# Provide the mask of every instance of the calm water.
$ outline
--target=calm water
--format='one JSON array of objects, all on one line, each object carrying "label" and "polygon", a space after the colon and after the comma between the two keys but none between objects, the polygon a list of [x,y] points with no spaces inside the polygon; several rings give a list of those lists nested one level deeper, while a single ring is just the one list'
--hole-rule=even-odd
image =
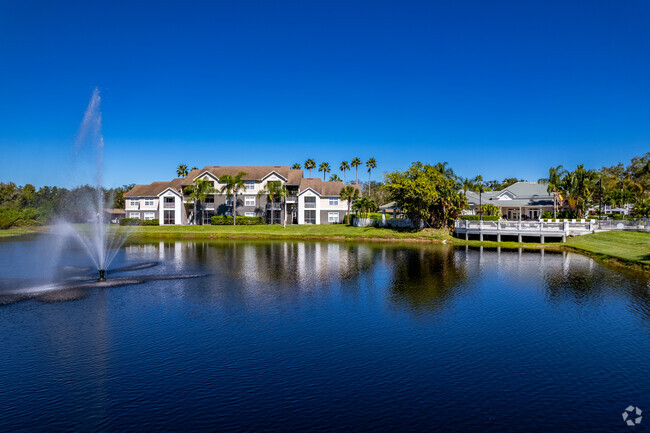
[{"label": "calm water", "polygon": [[[153,281],[133,286],[84,290],[64,302],[25,301],[0,307],[0,431],[199,431],[646,431],[650,417],[635,428],[626,427],[620,414],[630,404],[650,413],[650,285],[647,277],[605,268],[589,258],[574,254],[483,250],[435,246],[284,242],[234,243],[164,242],[126,245],[113,267],[156,260],[160,265],[128,274],[206,273],[207,277],[189,280]],[[20,280],[51,274],[57,265],[44,241],[0,241],[0,289]],[[65,249],[62,265],[87,265],[80,252]]]}]

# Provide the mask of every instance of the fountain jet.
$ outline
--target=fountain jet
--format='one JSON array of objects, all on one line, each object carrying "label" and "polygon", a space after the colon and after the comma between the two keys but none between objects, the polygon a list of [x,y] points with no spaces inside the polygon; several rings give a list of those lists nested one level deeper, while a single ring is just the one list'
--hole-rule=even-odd
[{"label": "fountain jet", "polygon": [[99,277],[98,282],[101,282],[106,281],[105,275],[105,271],[104,269],[100,269],[98,270],[99,274]]}]

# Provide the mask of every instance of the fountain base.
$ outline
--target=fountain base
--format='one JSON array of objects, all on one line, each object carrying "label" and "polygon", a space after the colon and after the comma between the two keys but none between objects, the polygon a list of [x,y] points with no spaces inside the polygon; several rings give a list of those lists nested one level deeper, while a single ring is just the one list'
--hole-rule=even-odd
[{"label": "fountain base", "polygon": [[106,281],[105,274],[105,270],[101,269],[99,271],[98,269],[99,275],[98,283],[99,282],[101,282]]}]

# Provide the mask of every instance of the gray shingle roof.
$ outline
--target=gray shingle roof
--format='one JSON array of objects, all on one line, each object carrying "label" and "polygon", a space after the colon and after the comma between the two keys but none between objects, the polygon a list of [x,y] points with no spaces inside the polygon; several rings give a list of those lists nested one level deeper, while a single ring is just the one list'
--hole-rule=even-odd
[{"label": "gray shingle roof", "polygon": [[[300,183],[299,194],[305,190],[310,188],[317,192],[320,196],[334,196],[338,197],[342,188],[348,185],[344,185],[343,182],[325,182],[318,178],[303,178]],[[349,185],[357,188],[361,193],[361,191],[358,185]]]},{"label": "gray shingle roof", "polygon": [[[553,196],[548,193],[546,184],[535,182],[518,182],[505,189],[498,191],[488,191],[483,193],[479,200],[479,194],[471,191],[466,192],[469,205],[478,205],[480,201],[484,204],[492,203],[496,206],[510,206],[514,207],[525,206],[549,206],[553,205]],[[504,193],[513,197],[510,199],[499,199],[498,197]]]}]

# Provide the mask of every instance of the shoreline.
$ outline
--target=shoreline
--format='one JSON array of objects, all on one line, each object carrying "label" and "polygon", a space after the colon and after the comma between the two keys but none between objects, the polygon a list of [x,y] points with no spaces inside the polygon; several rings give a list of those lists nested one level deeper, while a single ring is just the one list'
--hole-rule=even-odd
[{"label": "shoreline", "polygon": [[[634,235],[628,234],[638,232],[614,232],[585,235],[573,238],[565,243],[527,243],[466,240],[453,237],[449,231],[443,230],[426,229],[418,231],[403,231],[381,228],[362,228],[335,225],[309,226],[269,226],[184,226],[118,227],[118,231],[131,230],[128,241],[175,240],[274,240],[348,242],[436,244],[476,247],[533,250],[565,251],[583,254],[605,264],[645,273],[650,273],[650,240],[645,246],[641,246],[642,252],[641,260],[610,254],[612,242],[626,246],[625,241],[643,237],[647,240],[648,234],[644,232]],[[49,232],[48,226],[0,230],[0,239],[8,239]],[[606,244],[601,245],[597,243],[590,244],[583,241],[589,237],[596,238],[609,238],[610,247]]]}]

